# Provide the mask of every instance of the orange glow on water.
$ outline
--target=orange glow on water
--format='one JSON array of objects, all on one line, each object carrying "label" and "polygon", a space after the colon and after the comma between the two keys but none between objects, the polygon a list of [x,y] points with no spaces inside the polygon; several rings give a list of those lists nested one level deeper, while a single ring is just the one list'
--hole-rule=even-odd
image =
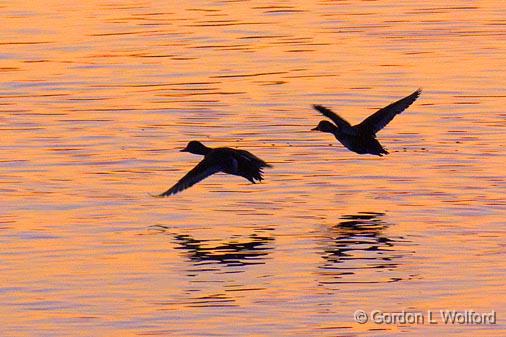
[{"label": "orange glow on water", "polygon": [[[454,1],[450,5],[439,1],[349,1],[232,2],[88,1],[81,3],[8,1],[0,4],[3,27],[0,37],[0,127],[2,136],[0,165],[2,285],[0,289],[2,326],[6,336],[31,336],[34,331],[71,337],[85,331],[91,336],[280,335],[327,336],[346,335],[375,336],[380,328],[388,334],[502,336],[499,326],[360,325],[352,320],[355,309],[408,310],[471,309],[504,313],[504,249],[505,181],[504,177],[505,33],[502,1]],[[177,151],[194,138],[210,146],[230,146],[246,149],[273,164],[262,184],[253,185],[240,178],[217,174],[177,196],[165,199],[151,198],[148,193],[161,193],[197,164],[199,157]],[[425,89],[420,99],[377,135],[392,154],[386,157],[360,156],[343,148],[331,135],[310,131],[322,118],[310,105],[325,104],[354,124],[380,108],[420,88]]]}]

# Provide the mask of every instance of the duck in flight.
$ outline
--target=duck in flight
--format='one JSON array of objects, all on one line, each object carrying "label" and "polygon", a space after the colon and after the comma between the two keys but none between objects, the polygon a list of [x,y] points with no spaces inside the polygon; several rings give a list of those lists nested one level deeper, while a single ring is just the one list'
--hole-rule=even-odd
[{"label": "duck in flight", "polygon": [[389,153],[387,152],[376,138],[376,133],[382,129],[398,114],[399,114],[409,107],[419,96],[422,90],[418,89],[410,95],[395,102],[379,110],[358,124],[353,126],[345,120],[329,109],[320,105],[314,105],[313,107],[322,114],[332,120],[335,124],[325,120],[320,121],[318,126],[312,129],[323,132],[332,133],[340,143],[350,150],[359,154],[369,154],[381,156]]},{"label": "duck in flight", "polygon": [[188,152],[205,156],[204,159],[191,170],[172,187],[158,196],[163,197],[173,195],[190,187],[215,173],[222,172],[243,177],[253,183],[263,180],[263,167],[273,167],[249,152],[244,150],[234,149],[225,147],[217,148],[210,148],[197,141],[190,141],[184,149],[180,150],[182,152]]}]

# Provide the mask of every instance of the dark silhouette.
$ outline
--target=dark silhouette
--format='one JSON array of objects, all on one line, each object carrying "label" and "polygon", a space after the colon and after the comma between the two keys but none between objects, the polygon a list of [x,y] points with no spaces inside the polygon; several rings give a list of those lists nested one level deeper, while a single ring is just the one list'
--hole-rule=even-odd
[{"label": "dark silhouette", "polygon": [[369,154],[381,156],[389,153],[387,152],[376,138],[376,133],[386,126],[396,115],[401,113],[413,103],[418,98],[421,93],[421,88],[414,92],[414,93],[379,110],[364,120],[359,124],[352,126],[345,120],[332,111],[320,105],[313,105],[314,108],[325,116],[332,120],[335,124],[323,120],[319,122],[318,126],[312,129],[323,132],[332,133],[340,143],[350,150],[359,154]]},{"label": "dark silhouette", "polygon": [[159,195],[161,197],[170,196],[186,189],[215,173],[222,172],[243,177],[253,183],[263,180],[262,176],[264,167],[273,167],[264,161],[247,151],[224,147],[220,148],[210,148],[197,141],[190,141],[187,145],[181,152],[189,152],[195,154],[204,155],[204,159],[191,170],[171,188]]}]

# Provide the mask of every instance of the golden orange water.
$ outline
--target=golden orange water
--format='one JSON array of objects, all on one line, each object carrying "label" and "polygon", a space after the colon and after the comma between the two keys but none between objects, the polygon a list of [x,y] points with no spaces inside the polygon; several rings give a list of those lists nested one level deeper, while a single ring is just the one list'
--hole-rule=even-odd
[{"label": "golden orange water", "polygon": [[[225,1],[6,1],[0,2],[0,192],[0,336],[504,336],[506,308],[505,222],[506,6],[502,1]],[[424,88],[421,98],[377,135],[392,154],[385,157],[361,156],[344,149],[331,135],[309,131],[322,118],[310,105],[324,104],[355,124],[376,110],[420,87]],[[218,174],[176,196],[159,200],[148,195],[165,191],[201,159],[178,150],[193,138],[211,146],[243,147],[274,165],[262,184],[252,185],[242,178]],[[358,324],[352,317],[357,309],[390,312],[450,309],[497,313],[497,324]]]}]

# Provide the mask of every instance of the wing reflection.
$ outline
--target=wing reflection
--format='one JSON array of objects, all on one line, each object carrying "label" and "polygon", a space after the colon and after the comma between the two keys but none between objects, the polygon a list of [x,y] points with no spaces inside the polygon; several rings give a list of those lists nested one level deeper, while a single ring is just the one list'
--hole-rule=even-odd
[{"label": "wing reflection", "polygon": [[205,264],[215,264],[215,267],[223,266],[228,267],[238,267],[265,263],[265,259],[269,252],[273,248],[271,243],[275,238],[267,234],[274,228],[259,228],[250,233],[243,235],[233,235],[226,238],[212,239],[196,239],[193,235],[187,234],[183,234],[171,231],[168,227],[160,225],[154,225],[149,227],[151,234],[162,233],[172,237],[177,249],[182,250],[192,263],[193,267]]},{"label": "wing reflection", "polygon": [[198,264],[210,262],[215,262],[229,266],[241,266],[264,263],[265,257],[272,248],[269,244],[274,238],[265,236],[261,236],[254,233],[241,240],[239,238],[217,244],[213,244],[208,240],[198,240],[187,234],[174,235],[175,242],[178,244],[178,249],[185,250],[189,258],[194,264]]},{"label": "wing reflection", "polygon": [[324,239],[324,250],[322,254],[324,262],[320,267],[320,274],[326,277],[320,282],[324,284],[349,283],[376,283],[395,282],[404,278],[396,269],[405,255],[413,253],[409,248],[410,242],[403,237],[388,237],[382,232],[391,225],[381,219],[385,213],[363,212],[356,214],[342,216],[340,222],[329,231]]}]

